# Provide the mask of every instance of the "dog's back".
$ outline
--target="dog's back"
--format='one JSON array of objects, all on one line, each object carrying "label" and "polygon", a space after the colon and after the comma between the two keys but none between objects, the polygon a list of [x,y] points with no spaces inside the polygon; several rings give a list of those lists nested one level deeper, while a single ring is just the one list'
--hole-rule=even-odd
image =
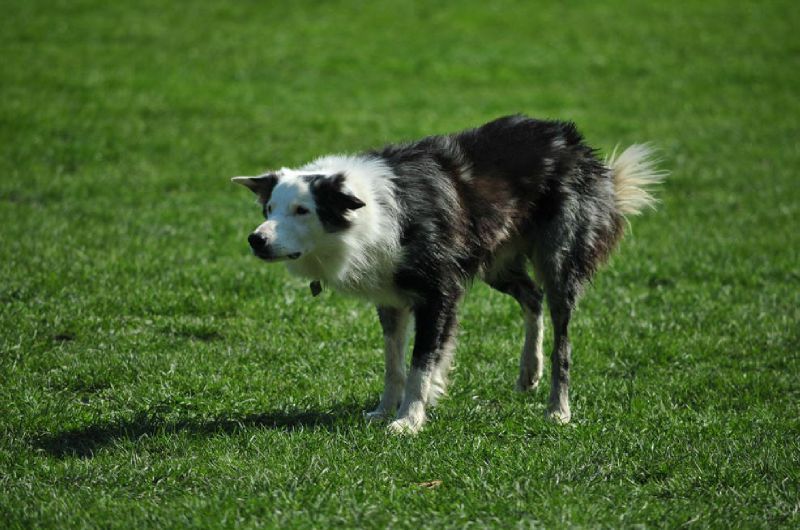
[{"label": "dog's back", "polygon": [[432,256],[437,257],[437,267],[453,266],[452,273],[462,277],[470,277],[481,271],[491,271],[497,266],[496,259],[507,259],[510,248],[531,258],[543,276],[564,274],[580,284],[586,281],[611,252],[623,233],[625,212],[618,206],[613,170],[599,159],[571,122],[537,120],[519,116],[506,116],[474,129],[451,135],[430,137],[410,144],[389,147],[375,153],[393,169],[397,197],[405,213],[404,244],[415,246],[406,253],[419,267],[430,268]]}]

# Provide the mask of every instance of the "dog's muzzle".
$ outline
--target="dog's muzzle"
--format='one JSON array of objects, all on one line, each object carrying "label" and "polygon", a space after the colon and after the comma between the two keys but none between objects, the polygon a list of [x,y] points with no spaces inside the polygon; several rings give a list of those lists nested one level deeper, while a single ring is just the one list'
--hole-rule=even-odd
[{"label": "dog's muzzle", "polygon": [[301,252],[296,252],[285,255],[281,255],[275,252],[275,248],[261,235],[255,232],[248,235],[248,241],[255,255],[260,258],[265,260],[272,261],[284,259],[296,259],[301,256]]}]

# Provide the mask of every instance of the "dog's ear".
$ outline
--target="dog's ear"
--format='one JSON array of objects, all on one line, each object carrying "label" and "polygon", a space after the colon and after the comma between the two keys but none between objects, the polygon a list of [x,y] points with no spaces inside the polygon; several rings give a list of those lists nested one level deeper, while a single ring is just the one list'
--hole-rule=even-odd
[{"label": "dog's ear", "polygon": [[317,203],[326,205],[332,208],[343,211],[348,210],[356,210],[365,206],[364,202],[344,187],[345,176],[342,172],[331,176],[317,176],[311,183],[311,190],[315,197],[319,199]]},{"label": "dog's ear", "polygon": [[345,175],[341,173],[331,176],[314,176],[310,183],[310,189],[314,198],[317,214],[326,231],[335,232],[349,228],[352,223],[351,217],[348,212],[362,208],[366,205],[363,201],[354,195],[345,186]]},{"label": "dog's ear", "polygon": [[248,188],[259,196],[259,199],[263,202],[268,201],[275,186],[278,180],[278,176],[274,172],[259,176],[238,176],[231,179],[232,182],[240,184]]}]

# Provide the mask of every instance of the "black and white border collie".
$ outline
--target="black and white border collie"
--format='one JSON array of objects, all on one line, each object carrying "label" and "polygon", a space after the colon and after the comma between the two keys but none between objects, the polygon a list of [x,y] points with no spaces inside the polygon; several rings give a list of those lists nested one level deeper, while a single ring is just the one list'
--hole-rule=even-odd
[{"label": "black and white border collie", "polygon": [[[650,148],[636,144],[603,162],[570,122],[537,120],[517,115],[500,118],[480,127],[455,134],[428,137],[415,142],[349,156],[325,156],[299,168],[232,179],[257,193],[266,220],[247,238],[255,255],[269,262],[284,261],[290,273],[310,280],[315,295],[321,284],[375,303],[385,342],[385,387],[378,406],[366,416],[373,420],[391,419],[390,431],[417,433],[426,420],[426,411],[445,391],[456,339],[457,307],[470,281],[477,276],[492,287],[513,297],[522,308],[526,333],[516,387],[520,391],[535,390],[543,374],[543,296],[547,297],[554,333],[548,417],[564,424],[572,417],[568,397],[571,351],[567,326],[582,290],[622,237],[627,215],[637,214],[655,202],[649,190],[665,176],[655,169]],[[405,352],[410,328],[415,329],[410,371],[406,374]],[[536,281],[526,271],[530,262]]]}]

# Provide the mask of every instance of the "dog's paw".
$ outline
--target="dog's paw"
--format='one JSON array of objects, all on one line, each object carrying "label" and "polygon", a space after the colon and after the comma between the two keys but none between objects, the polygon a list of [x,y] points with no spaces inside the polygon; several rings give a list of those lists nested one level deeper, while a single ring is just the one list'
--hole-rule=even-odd
[{"label": "dog's paw", "polygon": [[439,403],[440,399],[446,395],[446,385],[444,381],[441,380],[437,381],[433,381],[428,392],[427,399],[427,404],[432,407],[436,406]]},{"label": "dog's paw", "polygon": [[388,419],[389,415],[386,410],[381,407],[379,407],[374,410],[369,412],[365,411],[364,414],[365,419],[370,422],[383,422]]},{"label": "dog's paw", "polygon": [[413,435],[418,433],[422,429],[423,422],[414,422],[408,417],[402,417],[404,418],[399,418],[393,421],[388,425],[387,430],[389,432],[396,435]]},{"label": "dog's paw", "polygon": [[571,418],[571,413],[569,409],[548,409],[545,415],[546,419],[558,424],[564,425],[569,423]]},{"label": "dog's paw", "polygon": [[515,390],[520,393],[533,392],[538,388],[539,384],[539,379],[534,379],[530,377],[525,377],[520,375],[515,384]]}]

